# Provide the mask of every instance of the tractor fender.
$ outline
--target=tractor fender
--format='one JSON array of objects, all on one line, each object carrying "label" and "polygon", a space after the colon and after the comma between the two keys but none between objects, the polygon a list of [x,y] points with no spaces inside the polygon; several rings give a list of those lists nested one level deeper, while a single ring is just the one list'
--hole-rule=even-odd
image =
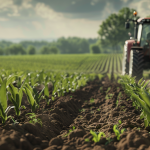
[{"label": "tractor fender", "polygon": [[124,47],[127,52],[127,62],[129,63],[130,54],[131,48],[132,47],[134,42],[136,41],[134,40],[128,40],[126,41],[125,42],[125,46]]}]

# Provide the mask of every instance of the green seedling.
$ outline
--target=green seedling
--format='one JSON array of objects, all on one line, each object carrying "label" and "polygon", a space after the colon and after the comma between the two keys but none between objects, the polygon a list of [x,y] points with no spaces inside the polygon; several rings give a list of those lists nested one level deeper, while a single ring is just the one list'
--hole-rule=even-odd
[{"label": "green seedling", "polygon": [[118,90],[121,88],[117,87],[117,91]]},{"label": "green seedling", "polygon": [[103,132],[101,132],[97,135],[94,131],[90,130],[90,132],[93,136],[93,139],[91,139],[95,142],[99,142],[101,138],[101,136],[105,137],[105,133]]},{"label": "green seedling", "polygon": [[117,124],[113,126],[113,130],[115,133],[117,137],[117,140],[120,140],[120,134],[122,134],[126,129],[125,128],[120,131],[118,127],[119,125],[120,124],[122,123],[120,119],[119,122],[118,120],[119,124]]},{"label": "green seedling", "polygon": [[69,97],[72,98],[72,96]]},{"label": "green seedling", "polygon": [[16,124],[20,123],[16,121],[18,120],[14,120],[12,116],[8,116],[7,119],[10,118],[12,119],[13,123],[13,125]]},{"label": "green seedling", "polygon": [[108,94],[105,96],[105,99],[107,100],[112,98],[114,94],[110,94],[112,93]]},{"label": "green seedling", "polygon": [[116,101],[116,107],[118,107],[118,105],[119,101],[117,99]]},{"label": "green seedling", "polygon": [[73,130],[70,129],[68,134],[67,132],[67,134],[62,137],[64,137],[68,136],[74,129],[75,131],[75,126],[73,126]]},{"label": "green seedling", "polygon": [[35,124],[35,123],[39,123],[41,126],[42,128],[42,123],[41,119],[37,118],[36,117],[35,113],[28,113],[25,115],[29,115],[27,114],[31,115],[29,117],[30,121],[28,122]]},{"label": "green seedling", "polygon": [[86,109],[82,109],[80,110],[79,108],[79,112],[84,112],[85,110]]},{"label": "green seedling", "polygon": [[106,90],[106,95],[108,93],[111,88],[112,87],[108,87],[107,92]]},{"label": "green seedling", "polygon": [[109,98],[108,94],[107,96],[106,94],[105,99],[108,100]]},{"label": "green seedling", "polygon": [[99,107],[97,110],[98,111],[100,111]]},{"label": "green seedling", "polygon": [[89,142],[90,140],[91,139],[87,138],[86,137],[85,142]]},{"label": "green seedling", "polygon": [[92,99],[91,98],[90,103],[94,103],[94,99]]}]

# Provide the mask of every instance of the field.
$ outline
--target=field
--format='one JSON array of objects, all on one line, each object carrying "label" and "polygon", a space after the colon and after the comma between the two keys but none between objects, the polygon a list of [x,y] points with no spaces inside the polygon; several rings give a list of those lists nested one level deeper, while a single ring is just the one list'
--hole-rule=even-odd
[{"label": "field", "polygon": [[[0,57],[0,142],[0,150],[150,150],[150,94],[149,83],[142,80],[136,82],[135,79],[128,76],[121,76],[122,54],[106,55],[107,54],[93,55],[86,54],[84,55],[69,55],[37,56],[18,56]],[[149,79],[149,71],[145,71],[144,78]]]},{"label": "field", "polygon": [[23,56],[1,56],[0,59],[0,69],[6,68],[4,69],[7,69],[5,70],[14,68],[14,70],[19,70],[30,71],[41,70],[43,69],[49,71],[65,71],[86,72],[103,73],[110,72],[111,69],[114,64],[114,72],[118,73],[121,71],[122,55],[122,54],[109,55],[105,54],[97,54],[93,55],[89,54],[69,55],[70,54],[66,55],[49,55]]}]

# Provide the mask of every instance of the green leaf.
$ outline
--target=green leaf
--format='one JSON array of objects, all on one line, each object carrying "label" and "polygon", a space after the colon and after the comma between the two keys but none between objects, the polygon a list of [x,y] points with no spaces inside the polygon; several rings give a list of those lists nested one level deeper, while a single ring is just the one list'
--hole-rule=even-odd
[{"label": "green leaf", "polygon": [[6,121],[7,117],[5,114],[5,111],[7,107],[7,103],[6,90],[6,79],[2,81],[4,82],[1,83],[0,90],[0,116],[4,119],[4,123]]},{"label": "green leaf", "polygon": [[14,100],[11,96],[11,94],[8,94],[8,97],[11,102],[12,102],[15,107],[15,111],[17,115],[20,115],[19,107],[17,101]]},{"label": "green leaf", "polygon": [[26,87],[24,87],[27,95],[28,100],[31,106],[32,112],[35,111],[36,103],[36,102],[33,97],[32,92]]},{"label": "green leaf", "polygon": [[7,79],[6,87],[15,80],[16,77],[19,77],[16,75],[10,75]]},{"label": "green leaf", "polygon": [[98,134],[98,142],[101,138],[101,136],[105,137],[105,133],[101,132]]},{"label": "green leaf", "polygon": [[123,123],[120,121],[122,120],[117,121],[119,122],[119,124]]},{"label": "green leaf", "polygon": [[138,85],[140,85],[142,83],[143,77],[138,81]]},{"label": "green leaf", "polygon": [[16,87],[15,88],[11,82],[9,85],[9,89],[12,96],[15,101],[16,99],[16,94],[18,94],[18,89]]},{"label": "green leaf", "polygon": [[150,80],[146,82],[143,87],[144,89],[150,82]]},{"label": "green leaf", "polygon": [[48,85],[47,84],[45,85],[44,94],[46,97],[47,99],[49,96]]},{"label": "green leaf", "polygon": [[146,117],[144,120],[144,126],[147,127],[149,123]]},{"label": "green leaf", "polygon": [[145,82],[145,79],[141,84],[141,86],[143,86]]}]

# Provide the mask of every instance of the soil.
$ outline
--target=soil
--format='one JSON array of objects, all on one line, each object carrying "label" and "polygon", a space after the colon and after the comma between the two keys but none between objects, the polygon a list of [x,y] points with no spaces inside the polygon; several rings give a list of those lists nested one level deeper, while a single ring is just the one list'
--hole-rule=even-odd
[{"label": "soil", "polygon": [[[42,126],[38,123],[33,124],[29,123],[29,119],[26,113],[31,113],[31,109],[26,97],[25,95],[23,98],[22,105],[26,105],[26,109],[21,111],[21,115],[17,117],[13,109],[8,113],[20,123],[14,125],[10,117],[4,126],[1,122],[0,125],[0,150],[150,150],[150,127],[144,128],[144,120],[140,118],[140,110],[135,110],[130,99],[124,92],[120,84],[113,81],[111,83],[106,76],[100,82],[97,77],[94,81],[88,82],[86,86],[78,90],[73,93],[69,93],[62,97],[56,97],[56,101],[51,101],[49,106],[43,99],[40,103],[40,107],[35,113],[42,121]],[[118,123],[119,119],[123,123],[119,125],[119,130],[124,128],[126,129],[121,136],[120,140],[118,140],[113,130],[113,126]],[[92,140],[94,136],[90,133],[90,129],[91,130],[97,133],[100,132],[104,132],[106,135],[106,137],[101,137],[101,140],[97,143]],[[121,92],[122,97],[120,96],[117,107],[116,102],[119,92]],[[111,88],[106,95],[106,92],[109,87]],[[103,90],[99,88],[103,86]],[[109,143],[107,138],[108,138],[110,137]],[[72,132],[68,133],[70,129]],[[11,105],[10,101],[8,105]],[[69,134],[66,136],[64,135]]]}]

